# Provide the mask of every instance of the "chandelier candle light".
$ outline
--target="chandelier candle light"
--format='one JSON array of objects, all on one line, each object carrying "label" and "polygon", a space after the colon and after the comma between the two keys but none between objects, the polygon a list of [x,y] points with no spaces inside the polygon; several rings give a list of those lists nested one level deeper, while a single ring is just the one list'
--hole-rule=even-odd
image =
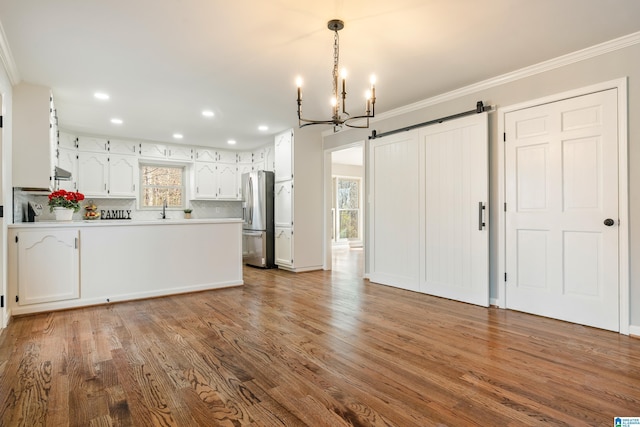
[{"label": "chandelier candle light", "polygon": [[[340,76],[342,80],[342,90],[339,94],[338,76],[339,64],[339,38],[338,31],[344,28],[344,22],[338,19],[334,19],[329,21],[327,25],[328,29],[334,32],[334,62],[332,74],[333,80],[333,95],[331,99],[332,111],[332,118],[329,120],[316,120],[306,119],[302,117],[302,99],[301,92],[302,80],[299,76],[296,81],[297,87],[297,113],[299,121],[299,127],[320,124],[330,124],[334,126],[334,132],[338,132],[343,124],[349,127],[356,128],[369,128],[369,119],[375,117],[375,76],[371,76],[370,85],[370,89],[365,93],[366,101],[366,111],[364,115],[354,116],[350,116],[346,109],[346,70],[342,70]],[[366,124],[362,125],[356,125],[349,122],[357,119],[366,119]]]}]

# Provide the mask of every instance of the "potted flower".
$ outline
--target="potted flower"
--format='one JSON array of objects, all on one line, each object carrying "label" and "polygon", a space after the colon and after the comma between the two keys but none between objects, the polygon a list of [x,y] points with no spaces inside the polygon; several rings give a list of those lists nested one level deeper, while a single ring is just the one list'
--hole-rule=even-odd
[{"label": "potted flower", "polygon": [[62,190],[53,191],[48,197],[48,204],[50,208],[50,212],[55,212],[57,220],[71,220],[73,213],[79,211],[80,207],[80,201],[84,200],[84,195],[79,192],[71,192],[61,189]]},{"label": "potted flower", "polygon": [[184,209],[184,218],[186,219],[190,219],[191,217],[192,209],[188,208]]}]

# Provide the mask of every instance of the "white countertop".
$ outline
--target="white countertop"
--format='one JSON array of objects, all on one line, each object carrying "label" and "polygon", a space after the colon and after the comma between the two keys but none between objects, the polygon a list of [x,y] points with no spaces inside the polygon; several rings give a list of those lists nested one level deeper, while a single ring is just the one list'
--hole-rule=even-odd
[{"label": "white countertop", "polygon": [[59,221],[40,221],[31,223],[24,222],[9,224],[7,228],[44,228],[93,227],[116,226],[138,226],[161,225],[186,225],[209,224],[239,223],[244,221],[240,218],[207,218],[203,219],[164,219],[142,220],[103,220],[99,219],[95,220]]}]

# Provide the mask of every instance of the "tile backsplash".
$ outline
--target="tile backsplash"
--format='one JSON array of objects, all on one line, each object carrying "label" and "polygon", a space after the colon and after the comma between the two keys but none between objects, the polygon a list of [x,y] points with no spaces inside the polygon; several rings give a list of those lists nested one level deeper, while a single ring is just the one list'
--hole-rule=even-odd
[{"label": "tile backsplash", "polygon": [[[192,211],[192,218],[242,218],[242,201],[193,200],[188,203]],[[44,192],[33,192],[14,189],[13,223],[26,222],[27,203],[30,202],[42,205],[41,213],[36,217],[36,221],[50,221],[55,219],[54,214],[49,211],[48,200],[48,194]],[[81,203],[82,208],[91,200],[97,206],[97,210],[131,210],[131,220],[148,220],[160,218],[161,213],[160,209],[148,210],[150,209],[138,210],[136,199],[88,198]],[[178,219],[183,218],[184,214],[182,209],[166,209],[166,218]],[[73,220],[83,220],[84,210],[82,209],[74,215]]]}]

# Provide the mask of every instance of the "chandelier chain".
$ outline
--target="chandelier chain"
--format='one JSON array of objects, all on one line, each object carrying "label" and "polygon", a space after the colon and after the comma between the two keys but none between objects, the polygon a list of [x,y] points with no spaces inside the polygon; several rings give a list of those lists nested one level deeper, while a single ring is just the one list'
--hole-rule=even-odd
[{"label": "chandelier chain", "polygon": [[339,35],[337,29],[334,33],[334,51],[333,78],[333,91],[335,102],[334,115],[334,119],[339,118],[340,99],[338,95],[338,83],[339,69]]}]

